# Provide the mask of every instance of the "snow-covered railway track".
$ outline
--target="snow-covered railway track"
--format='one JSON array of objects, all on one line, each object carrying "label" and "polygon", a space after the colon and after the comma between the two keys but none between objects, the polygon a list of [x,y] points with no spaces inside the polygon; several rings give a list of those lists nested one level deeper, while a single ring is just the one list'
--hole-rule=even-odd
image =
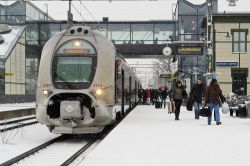
[{"label": "snow-covered railway track", "polygon": [[77,135],[64,135],[60,136],[38,146],[19,155],[0,164],[1,166],[18,165],[23,165],[27,166],[32,165],[59,165],[66,166],[76,162],[80,162],[84,160],[86,155],[106,137],[110,131],[112,131],[126,116],[130,112],[127,112],[123,118],[113,125],[107,126],[104,131],[98,134]]},{"label": "snow-covered railway track", "polygon": [[32,120],[36,118],[35,116],[30,116],[28,117],[20,118],[13,120],[5,121],[0,123],[0,126],[3,126],[11,124],[18,123],[23,121]]},{"label": "snow-covered railway track", "polygon": [[81,155],[98,140],[98,142],[102,138],[103,133],[91,136],[85,136],[87,137],[82,136],[79,138],[66,138],[69,136],[60,136],[47,142],[32,149],[24,153],[5,162],[1,164],[0,165],[3,166],[7,166],[15,164],[16,165],[26,165],[24,166],[33,165],[39,165],[38,163],[40,163],[40,165],[56,165],[66,166],[72,163],[75,159]]},{"label": "snow-covered railway track", "polygon": [[59,137],[53,139],[36,147],[19,155],[20,156],[17,156],[1,164],[0,165],[3,166],[7,166],[12,165],[19,162],[20,161],[32,155],[41,150],[54,143],[58,141],[63,139],[63,136],[59,136]]},{"label": "snow-covered railway track", "polygon": [[34,118],[32,119],[28,119],[17,122],[9,123],[7,122],[5,125],[3,122],[1,126],[0,124],[0,132],[5,132],[11,130],[20,128],[31,125],[37,124],[38,122],[37,120],[33,120]]}]

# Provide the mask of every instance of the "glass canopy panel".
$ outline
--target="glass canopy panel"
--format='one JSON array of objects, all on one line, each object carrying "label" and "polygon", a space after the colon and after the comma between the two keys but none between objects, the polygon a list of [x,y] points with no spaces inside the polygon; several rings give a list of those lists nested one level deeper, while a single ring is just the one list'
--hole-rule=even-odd
[{"label": "glass canopy panel", "polygon": [[114,42],[116,44],[128,44],[130,41],[130,24],[109,24],[108,27],[108,38]]},{"label": "glass canopy panel", "polygon": [[132,24],[131,27],[132,39],[131,43],[136,44],[153,44],[153,24]]}]

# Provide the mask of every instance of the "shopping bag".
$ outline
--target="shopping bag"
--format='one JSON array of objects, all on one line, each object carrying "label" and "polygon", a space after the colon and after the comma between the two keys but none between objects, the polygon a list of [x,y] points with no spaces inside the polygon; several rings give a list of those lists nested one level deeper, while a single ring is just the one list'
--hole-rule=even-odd
[{"label": "shopping bag", "polygon": [[222,113],[227,114],[229,111],[229,106],[225,101],[222,105]]},{"label": "shopping bag", "polygon": [[168,113],[174,113],[175,109],[175,106],[174,101],[167,101],[168,108],[167,106],[168,110]]},{"label": "shopping bag", "polygon": [[193,109],[193,101],[190,97],[187,102],[187,103],[186,107],[188,111],[192,111]]},{"label": "shopping bag", "polygon": [[199,112],[199,115],[203,117],[209,117],[213,114],[212,113],[210,109],[206,107],[202,107]]}]

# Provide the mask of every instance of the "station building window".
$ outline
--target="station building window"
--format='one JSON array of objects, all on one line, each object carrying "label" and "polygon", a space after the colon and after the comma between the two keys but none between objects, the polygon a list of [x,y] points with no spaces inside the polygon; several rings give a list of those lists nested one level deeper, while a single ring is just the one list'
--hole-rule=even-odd
[{"label": "station building window", "polygon": [[247,41],[248,29],[232,29],[231,34],[232,32],[232,52],[235,53],[246,53],[247,51]]}]

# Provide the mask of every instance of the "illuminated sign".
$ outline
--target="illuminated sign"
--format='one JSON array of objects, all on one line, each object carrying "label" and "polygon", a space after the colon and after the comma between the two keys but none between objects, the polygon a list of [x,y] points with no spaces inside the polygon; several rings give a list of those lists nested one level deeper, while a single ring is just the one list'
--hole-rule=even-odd
[{"label": "illuminated sign", "polygon": [[85,54],[90,54],[90,50],[88,49],[64,49],[63,52],[65,54],[82,54],[87,55]]},{"label": "illuminated sign", "polygon": [[180,55],[203,55],[203,47],[201,46],[181,46],[177,47],[177,53],[175,54]]}]

